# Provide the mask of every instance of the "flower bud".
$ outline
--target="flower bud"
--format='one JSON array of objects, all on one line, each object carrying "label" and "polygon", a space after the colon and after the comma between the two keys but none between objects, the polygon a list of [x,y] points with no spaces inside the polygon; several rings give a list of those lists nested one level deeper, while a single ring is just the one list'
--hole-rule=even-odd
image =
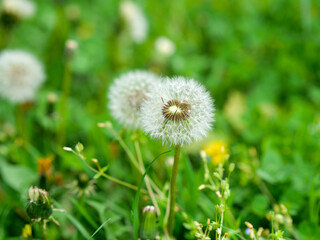
[{"label": "flower bud", "polygon": [[154,206],[149,206],[151,205],[147,206],[143,209],[143,211],[142,224],[140,230],[140,238],[143,239],[155,239],[157,234],[156,215],[156,211]]},{"label": "flower bud", "polygon": [[48,219],[52,213],[52,207],[49,200],[48,195],[48,193],[44,190],[34,187],[31,186],[28,191],[28,194],[29,200],[27,204],[26,210],[29,217],[33,220],[38,219],[42,220],[44,219]]},{"label": "flower bud", "polygon": [[75,148],[78,153],[81,153],[84,149],[84,147],[82,143],[78,142],[75,147]]},{"label": "flower bud", "polygon": [[74,54],[78,47],[78,45],[77,41],[70,39],[66,41],[65,46],[65,50],[66,56],[71,58],[71,56],[72,58]]},{"label": "flower bud", "polygon": [[234,171],[235,167],[235,164],[234,163],[230,163],[229,167],[229,171],[230,173]]}]

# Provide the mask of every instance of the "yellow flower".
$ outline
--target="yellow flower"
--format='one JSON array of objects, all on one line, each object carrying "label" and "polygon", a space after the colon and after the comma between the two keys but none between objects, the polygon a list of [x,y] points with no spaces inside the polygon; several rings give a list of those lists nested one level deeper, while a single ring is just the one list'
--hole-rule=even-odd
[{"label": "yellow flower", "polygon": [[205,145],[203,150],[205,151],[207,155],[211,157],[211,162],[215,165],[217,165],[221,163],[223,164],[225,160],[229,157],[229,152],[228,147],[226,142],[222,141],[212,141]]},{"label": "yellow flower", "polygon": [[54,156],[50,155],[52,156],[41,158],[40,158],[37,160],[38,164],[38,173],[47,177],[50,177],[52,173],[52,162],[54,158]]},{"label": "yellow flower", "polygon": [[32,229],[30,224],[26,224],[23,229],[22,232],[22,236],[23,238],[27,238],[32,237]]}]

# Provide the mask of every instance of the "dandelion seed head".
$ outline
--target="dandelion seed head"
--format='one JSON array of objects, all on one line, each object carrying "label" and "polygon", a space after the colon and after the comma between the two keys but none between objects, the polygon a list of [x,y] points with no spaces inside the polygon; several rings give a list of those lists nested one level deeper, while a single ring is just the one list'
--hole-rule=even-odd
[{"label": "dandelion seed head", "polygon": [[160,53],[165,56],[170,56],[174,54],[176,48],[174,43],[168,38],[163,36],[159,37],[158,37],[155,42],[155,47],[156,51]]},{"label": "dandelion seed head", "polygon": [[2,5],[2,9],[5,13],[13,16],[19,19],[26,19],[33,16],[35,12],[35,7],[34,3],[28,0],[3,0]]},{"label": "dandelion seed head", "polygon": [[209,94],[204,87],[192,79],[186,79],[182,77],[176,77],[172,79],[166,78],[159,86],[150,92],[141,107],[141,119],[144,130],[152,137],[158,139],[162,139],[163,144],[176,145],[180,144],[182,145],[189,144],[203,138],[211,128],[214,120],[214,108],[213,101]]},{"label": "dandelion seed head", "polygon": [[135,3],[131,1],[122,1],[120,5],[120,13],[123,18],[128,26],[133,41],[137,43],[141,43],[144,42],[147,36],[148,28],[148,23],[146,18],[140,6]]},{"label": "dandelion seed head", "polygon": [[26,52],[18,50],[4,50],[0,55],[0,95],[5,98],[15,103],[19,103],[33,100],[36,92],[41,85],[45,79],[45,75],[41,63],[32,55]]},{"label": "dandelion seed head", "polygon": [[146,99],[147,95],[155,85],[159,83],[159,78],[154,74],[150,72],[144,71],[133,71],[122,75],[114,81],[113,85],[111,86],[108,94],[109,104],[108,106],[111,112],[112,116],[122,124],[127,126],[133,129],[137,129],[141,127],[140,114],[140,110],[142,102]]}]

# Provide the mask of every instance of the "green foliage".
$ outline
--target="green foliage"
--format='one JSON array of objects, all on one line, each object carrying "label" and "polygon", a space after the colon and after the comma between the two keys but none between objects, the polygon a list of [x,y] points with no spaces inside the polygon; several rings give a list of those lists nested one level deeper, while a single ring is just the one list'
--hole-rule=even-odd
[{"label": "green foliage", "polygon": [[[223,167],[235,162],[235,169],[228,183],[231,192],[226,204],[223,232],[228,232],[231,239],[249,239],[244,222],[249,221],[258,233],[259,226],[271,230],[271,222],[265,217],[276,204],[284,204],[291,218],[293,226],[279,223],[272,236],[276,239],[320,239],[320,170],[320,63],[319,59],[320,45],[320,2],[311,0],[291,1],[280,0],[202,1],[187,0],[177,1],[135,1],[141,8],[148,22],[149,28],[146,40],[139,44],[132,40],[129,29],[119,10],[121,2],[115,0],[75,1],[53,1],[33,0],[38,9],[33,17],[19,22],[7,32],[0,17],[0,52],[5,49],[21,49],[31,52],[44,64],[47,78],[32,104],[20,106],[11,103],[5,99],[0,98],[0,239],[18,239],[25,224],[31,223],[26,213],[27,189],[44,182],[55,207],[66,209],[66,213],[53,212],[61,227],[47,223],[47,239],[130,239],[137,234],[141,209],[152,202],[142,181],[143,175],[131,163],[127,151],[137,154],[133,141],[137,134],[112,119],[107,108],[106,93],[114,78],[129,70],[146,69],[163,76],[181,75],[194,78],[206,86],[215,100],[216,112],[214,129],[204,141],[186,147],[182,151],[177,182],[177,210],[174,231],[177,239],[194,239],[196,228],[194,221],[205,223],[209,217],[212,222],[217,214],[215,206],[221,202],[215,191],[199,191],[206,171],[199,153],[210,141],[225,140],[230,156]],[[159,218],[159,235],[164,236],[163,225],[171,170],[169,154],[160,156],[148,171],[148,175],[159,188],[157,195],[161,214]],[[138,133],[144,165],[149,167],[153,159],[169,148]],[[175,45],[175,52],[170,56],[162,56],[155,48],[156,39],[161,36],[167,36]],[[65,44],[68,39],[77,40],[78,48],[69,60],[65,54]],[[98,122],[112,121],[115,131],[127,146],[126,151],[111,130],[97,127]],[[63,150],[64,145],[75,148],[78,153],[85,153],[86,162]],[[86,174],[88,180],[83,188],[77,180],[78,174]],[[41,159],[53,157],[50,170],[40,163]],[[39,225],[32,225],[33,237],[41,238]],[[212,174],[218,167],[208,158],[208,171]],[[71,87],[65,91],[65,78],[71,79]],[[128,183],[129,187],[115,181],[115,179]]]}]

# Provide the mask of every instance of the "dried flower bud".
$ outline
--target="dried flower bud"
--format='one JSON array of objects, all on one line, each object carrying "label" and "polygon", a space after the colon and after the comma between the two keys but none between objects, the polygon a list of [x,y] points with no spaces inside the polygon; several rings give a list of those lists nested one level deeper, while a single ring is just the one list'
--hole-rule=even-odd
[{"label": "dried flower bud", "polygon": [[64,146],[66,147],[63,147],[63,150],[72,152],[74,150],[72,148],[68,147]]},{"label": "dried flower bud", "polygon": [[209,225],[211,220],[210,219],[209,217],[207,220],[207,225]]},{"label": "dried flower bud", "polygon": [[281,211],[282,215],[283,213],[284,215],[288,213],[288,211],[284,204],[280,204]]},{"label": "dried flower bud", "polygon": [[253,225],[249,222],[246,221],[245,224],[249,229],[253,229]]},{"label": "dried flower bud", "polygon": [[92,162],[96,164],[98,163],[98,160],[94,158],[90,160],[92,161]]},{"label": "dried flower bud", "polygon": [[220,198],[222,198],[222,196],[220,192],[218,191],[216,191],[216,195]]},{"label": "dried flower bud", "polygon": [[144,208],[143,209],[143,213],[142,222],[140,230],[140,238],[143,239],[155,239],[155,238],[157,234],[157,227],[156,223],[157,219],[156,215],[156,211],[154,206],[149,205]]}]

